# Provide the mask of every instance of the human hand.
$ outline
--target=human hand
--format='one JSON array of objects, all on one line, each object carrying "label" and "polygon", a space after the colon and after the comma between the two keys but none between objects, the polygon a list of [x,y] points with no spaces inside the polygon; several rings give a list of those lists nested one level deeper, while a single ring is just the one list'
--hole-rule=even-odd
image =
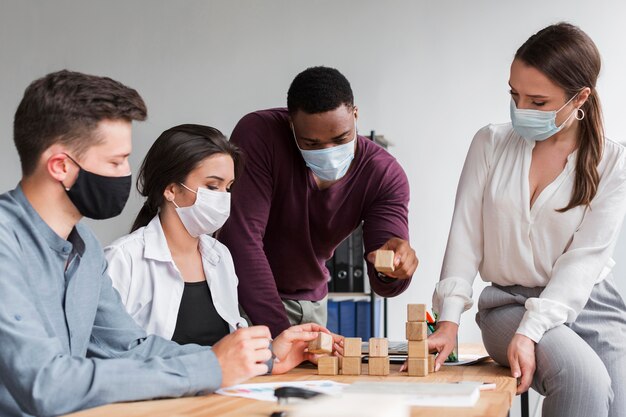
[{"label": "human hand", "polygon": [[252,377],[264,374],[268,372],[268,367],[266,363],[272,356],[269,346],[271,338],[269,328],[265,326],[255,326],[239,329],[223,338],[212,347],[220,365],[222,372],[222,387],[231,386],[242,382]]},{"label": "human hand", "polygon": [[[391,238],[381,247],[377,250],[389,250],[394,251],[395,255],[394,262],[394,272],[386,272],[385,275],[391,278],[403,279],[407,279],[411,278],[417,267],[419,262],[415,252],[411,247],[407,241],[399,238]],[[368,261],[374,265],[376,256],[375,251],[368,253],[367,259]]]},{"label": "human hand", "polygon": [[521,334],[515,334],[509,344],[507,351],[507,355],[513,378],[518,378],[517,395],[527,391],[532,383],[533,378],[536,367],[535,350],[535,342],[531,339]]}]

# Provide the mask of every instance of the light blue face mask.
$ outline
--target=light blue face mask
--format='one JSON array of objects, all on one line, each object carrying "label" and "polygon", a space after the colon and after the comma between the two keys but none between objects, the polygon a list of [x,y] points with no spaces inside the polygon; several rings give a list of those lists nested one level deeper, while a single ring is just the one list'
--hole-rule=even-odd
[{"label": "light blue face mask", "polygon": [[545,140],[552,136],[561,130],[573,115],[577,114],[580,109],[575,109],[569,117],[560,125],[556,127],[556,114],[560,111],[572,101],[578,94],[576,94],[561,107],[557,110],[545,111],[530,109],[518,109],[513,99],[511,97],[510,112],[513,129],[520,135],[528,140],[539,141]]},{"label": "light blue face mask", "polygon": [[355,150],[355,143],[357,136],[356,121],[355,123],[355,134],[353,140],[347,143],[341,145],[315,150],[303,150],[298,145],[293,125],[291,126],[293,135],[297,146],[301,153],[307,166],[314,172],[316,176],[325,181],[334,181],[343,177],[348,170],[351,163],[354,158]]}]

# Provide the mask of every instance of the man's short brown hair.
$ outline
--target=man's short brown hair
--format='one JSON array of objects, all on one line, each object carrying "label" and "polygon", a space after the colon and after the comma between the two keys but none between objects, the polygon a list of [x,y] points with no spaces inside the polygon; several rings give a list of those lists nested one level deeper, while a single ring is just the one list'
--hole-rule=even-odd
[{"label": "man's short brown hair", "polygon": [[98,143],[99,139],[93,132],[101,120],[145,120],[147,116],[146,106],[137,91],[109,78],[62,70],[47,75],[31,83],[26,90],[15,114],[14,123],[14,141],[20,158],[23,177],[32,174],[42,153],[53,144],[60,143],[72,148],[75,155],[79,156],[92,146]]}]

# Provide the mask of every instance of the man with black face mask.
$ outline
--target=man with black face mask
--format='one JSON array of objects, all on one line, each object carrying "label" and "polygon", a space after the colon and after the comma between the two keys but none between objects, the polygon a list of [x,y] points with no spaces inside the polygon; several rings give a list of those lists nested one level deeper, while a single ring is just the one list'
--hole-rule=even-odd
[{"label": "man with black face mask", "polygon": [[145,104],[137,92],[111,79],[61,70],[33,82],[27,89],[15,115],[14,139],[21,161],[23,178],[16,188],[0,196],[0,392],[0,416],[58,415],[106,403],[173,396],[194,395],[237,383],[268,371],[272,354],[269,348],[270,330],[262,326],[236,330],[212,347],[184,346],[145,333],[126,312],[106,272],[107,265],[100,244],[88,228],[79,222],[82,217],[104,219],[119,215],[125,204],[132,186],[128,158],[131,151],[131,121],[146,119]]}]

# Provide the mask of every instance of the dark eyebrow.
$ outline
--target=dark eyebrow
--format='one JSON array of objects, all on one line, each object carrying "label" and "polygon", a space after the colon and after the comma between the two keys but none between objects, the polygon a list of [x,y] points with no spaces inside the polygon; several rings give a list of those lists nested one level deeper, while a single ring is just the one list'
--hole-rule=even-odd
[{"label": "dark eyebrow", "polygon": [[[330,141],[335,141],[343,139],[346,135],[350,133],[350,130],[348,130],[337,136],[330,139]],[[301,137],[300,139],[306,141],[310,142],[319,143],[322,141],[318,139],[317,139]]]},{"label": "dark eyebrow", "polygon": [[208,176],[205,178],[215,179],[220,181],[224,181],[224,179],[218,176]]},{"label": "dark eyebrow", "polygon": [[[540,95],[528,95],[528,97],[535,98],[543,99],[547,99],[549,98],[548,96]],[[516,90],[509,82],[508,84],[511,89],[511,90],[516,91]]]}]

